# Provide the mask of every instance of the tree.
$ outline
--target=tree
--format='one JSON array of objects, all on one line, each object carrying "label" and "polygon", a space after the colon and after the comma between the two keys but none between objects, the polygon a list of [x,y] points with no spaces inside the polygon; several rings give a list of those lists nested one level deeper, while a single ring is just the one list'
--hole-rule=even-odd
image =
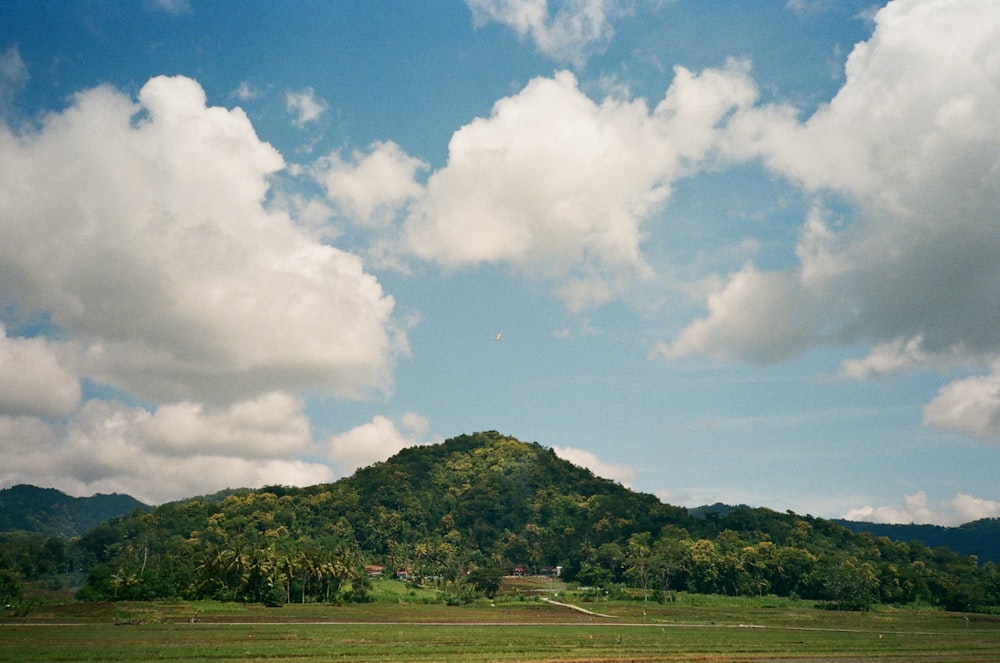
[{"label": "tree", "polygon": [[13,570],[9,569],[0,569],[0,604],[5,605],[13,604],[19,602],[22,596],[23,588],[23,584],[20,574]]},{"label": "tree", "polygon": [[836,602],[838,607],[850,610],[868,610],[877,601],[879,585],[878,574],[873,564],[869,562],[863,562],[851,555],[829,570],[825,586],[829,598]]},{"label": "tree", "polygon": [[612,583],[613,579],[610,570],[600,565],[585,563],[577,574],[575,579],[583,586],[588,586],[601,589],[605,588]]},{"label": "tree", "polygon": [[595,555],[597,561],[610,571],[613,581],[616,582],[620,581],[622,564],[625,559],[625,553],[622,548],[618,543],[611,542],[603,544],[597,548]]},{"label": "tree", "polygon": [[782,571],[778,557],[778,549],[774,544],[768,541],[762,541],[756,545],[745,547],[742,552],[742,567],[747,573],[751,590],[755,591],[759,598],[766,591],[770,591],[771,586],[770,577],[774,575],[780,576]]},{"label": "tree", "polygon": [[684,542],[689,540],[687,531],[672,526],[668,526],[654,544],[653,559],[653,572],[657,582],[658,589],[665,594],[672,590],[672,580],[683,571],[683,558],[685,547]]},{"label": "tree", "polygon": [[501,587],[503,575],[502,571],[498,568],[494,567],[479,567],[469,572],[466,577],[466,582],[470,584],[476,591],[483,594],[488,598],[493,598]]},{"label": "tree", "polygon": [[684,563],[690,589],[697,592],[710,593],[717,591],[718,587],[717,582],[719,577],[718,558],[716,547],[712,541],[705,539],[700,539],[696,541],[685,541]]},{"label": "tree", "polygon": [[626,576],[643,591],[643,601],[648,600],[648,589],[653,567],[652,547],[648,544],[652,535],[648,532],[634,534],[630,537],[627,546],[625,563],[627,567]]}]

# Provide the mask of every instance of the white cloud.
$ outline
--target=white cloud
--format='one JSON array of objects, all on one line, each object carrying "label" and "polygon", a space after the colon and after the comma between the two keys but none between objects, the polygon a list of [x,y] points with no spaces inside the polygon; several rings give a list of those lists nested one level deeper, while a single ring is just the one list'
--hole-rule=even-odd
[{"label": "white cloud", "polygon": [[452,267],[507,261],[529,274],[558,279],[569,277],[586,288],[567,286],[562,290],[572,306],[587,300],[607,301],[606,288],[619,288],[621,280],[650,273],[640,253],[641,224],[669,198],[672,181],[687,174],[709,153],[723,121],[734,108],[750,105],[757,95],[743,64],[733,62],[724,70],[709,70],[697,75],[680,68],[664,98],[651,113],[643,100],[606,99],[598,105],[580,91],[575,77],[569,71],[531,81],[519,94],[497,101],[489,118],[478,118],[455,133],[450,141],[448,164],[429,177],[426,195],[413,203],[403,229],[404,246],[418,257]]},{"label": "white cloud", "polygon": [[866,506],[850,510],[842,516],[844,519],[865,522],[901,524],[930,524],[939,522],[940,515],[928,506],[927,494],[921,490],[913,494],[904,496],[904,508],[900,509],[886,506],[875,507]]},{"label": "white cloud", "polygon": [[81,395],[79,380],[73,371],[60,356],[60,351],[43,338],[12,338],[7,336],[5,326],[0,323],[0,414],[23,414],[50,417],[65,416],[74,410],[80,401]]},{"label": "white cloud", "polygon": [[417,172],[427,168],[427,163],[408,155],[394,142],[377,142],[371,145],[367,154],[356,151],[352,153],[350,161],[345,161],[337,151],[317,162],[315,175],[324,187],[330,200],[355,221],[364,225],[383,225],[394,219],[403,205],[423,194],[423,187],[415,179]]},{"label": "white cloud", "polygon": [[11,45],[0,57],[0,113],[6,113],[16,94],[20,92],[30,78],[27,66],[21,57],[19,48]]},{"label": "white cloud", "polygon": [[286,110],[294,116],[293,122],[296,126],[301,127],[318,120],[328,108],[326,103],[323,99],[316,96],[314,89],[310,87],[299,91],[287,91],[286,96]]},{"label": "white cloud", "polygon": [[898,524],[933,524],[947,526],[955,526],[981,519],[1000,517],[1000,502],[977,498],[959,491],[954,498],[940,503],[936,508],[929,505],[927,495],[923,490],[905,496],[903,509],[885,506],[874,507],[868,506],[853,509],[844,514],[842,518],[853,521]]},{"label": "white cloud", "polygon": [[572,311],[577,312],[608,303],[614,298],[615,292],[614,288],[605,281],[599,278],[582,278],[570,280],[556,288],[556,294],[566,305]]},{"label": "white cloud", "polygon": [[169,14],[175,15],[188,14],[192,13],[192,9],[189,0],[146,0],[147,7],[153,10],[162,11]]},{"label": "white cloud", "polygon": [[672,344],[660,344],[659,353],[670,358],[700,354],[723,360],[743,358],[762,363],[769,363],[789,358],[807,347],[816,334],[817,312],[812,303],[804,298],[791,277],[783,273],[759,271],[749,262],[739,271],[735,273],[707,298],[708,316],[689,325]]},{"label": "white cloud", "polygon": [[613,0],[554,0],[555,12],[550,14],[548,0],[465,0],[473,13],[474,24],[479,27],[490,21],[501,23],[514,30],[520,38],[531,37],[539,51],[556,60],[583,66],[590,55],[601,50],[611,39],[613,30],[610,19],[621,10],[623,3]]},{"label": "white cloud", "polygon": [[[762,158],[768,167],[821,198],[831,193],[849,200],[857,215],[852,223],[833,225],[814,210],[804,225],[797,252],[800,264],[779,272],[740,271],[731,275],[728,284],[709,297],[707,317],[691,324],[670,347],[677,352],[770,361],[825,343],[872,343],[876,347],[867,359],[844,367],[859,377],[899,369],[919,361],[961,361],[1000,353],[1000,309],[993,304],[1000,289],[1000,263],[995,259],[1000,236],[995,210],[1000,209],[1000,116],[994,111],[1000,104],[1000,5],[990,0],[895,0],[878,12],[873,37],[856,45],[846,64],[846,82],[832,101],[801,122],[794,108],[771,105],[737,109],[727,126],[720,152],[735,160]],[[786,352],[775,351],[790,339]]]},{"label": "white cloud", "polygon": [[335,463],[341,475],[348,476],[358,469],[387,459],[407,447],[432,443],[437,440],[426,440],[430,425],[425,418],[414,413],[407,413],[402,419],[399,426],[388,418],[380,415],[375,416],[371,422],[358,426],[344,433],[331,436],[327,443],[327,457]]},{"label": "white cloud", "polygon": [[248,81],[241,81],[236,90],[232,92],[230,96],[234,97],[242,101],[250,101],[258,98],[262,96],[263,92],[254,86]]},{"label": "white cloud", "polygon": [[1000,502],[979,498],[963,493],[958,493],[948,504],[956,516],[957,521],[961,524],[987,518],[1000,518]]},{"label": "white cloud", "polygon": [[300,404],[287,396],[276,394],[217,410],[187,404],[165,405],[152,412],[113,401],[91,400],[69,417],[63,429],[29,417],[0,417],[0,455],[6,459],[0,477],[5,485],[22,482],[55,487],[74,495],[88,495],[97,492],[124,492],[151,504],[234,487],[258,487],[268,484],[309,485],[331,481],[334,475],[327,465],[294,458],[311,442]]},{"label": "white cloud", "polygon": [[597,476],[619,482],[626,487],[630,487],[638,472],[634,467],[609,463],[600,459],[597,455],[590,451],[566,446],[554,446],[553,451],[559,457],[578,466],[588,469]]},{"label": "white cloud", "polygon": [[6,89],[10,87],[20,87],[29,80],[29,75],[27,67],[20,54],[18,46],[10,46],[0,57],[0,89]]},{"label": "white cloud", "polygon": [[53,461],[58,448],[59,432],[52,424],[37,417],[26,415],[9,416],[0,414],[0,458],[4,459],[0,472],[0,485],[7,486],[23,483],[30,483],[45,486],[52,486],[53,472]]},{"label": "white cloud", "polygon": [[820,12],[828,8],[833,4],[828,0],[787,0],[786,7],[790,10],[801,15],[806,15]]},{"label": "white cloud", "polygon": [[994,372],[989,375],[972,377],[956,380],[942,387],[934,399],[923,407],[923,423],[928,426],[944,429],[954,430],[973,437],[990,438],[1000,442],[1000,374]]},{"label": "white cloud", "polygon": [[406,345],[390,319],[394,304],[355,256],[314,240],[283,211],[263,207],[270,176],[284,166],[281,155],[258,138],[243,111],[207,106],[203,89],[191,79],[157,77],[141,88],[138,104],[107,86],[79,93],[67,110],[47,116],[37,132],[18,136],[0,127],[0,216],[0,276],[3,304],[25,313],[45,312],[64,333],[87,347],[80,370],[85,375],[147,400],[225,402],[276,390],[315,389],[342,396],[355,396],[390,386],[393,362]]},{"label": "white cloud", "polygon": [[922,337],[918,336],[910,339],[899,339],[878,345],[864,358],[859,360],[849,359],[842,362],[841,372],[844,376],[855,379],[862,379],[895,373],[916,366],[924,365],[929,359],[922,348]]},{"label": "white cloud", "polygon": [[145,431],[153,450],[168,455],[185,455],[198,454],[238,456],[242,458],[294,457],[305,450],[311,442],[309,422],[304,413],[302,401],[288,394],[275,392],[248,401],[237,403],[222,409],[207,408],[201,404],[189,402],[160,405],[145,424]]}]

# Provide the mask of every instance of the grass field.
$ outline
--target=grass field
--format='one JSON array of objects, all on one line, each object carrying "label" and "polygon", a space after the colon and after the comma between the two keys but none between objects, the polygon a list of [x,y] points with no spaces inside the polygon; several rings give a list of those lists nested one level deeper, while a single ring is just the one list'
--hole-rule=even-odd
[{"label": "grass field", "polygon": [[290,604],[280,608],[210,602],[164,602],[117,604],[50,603],[38,606],[25,618],[0,620],[0,661],[356,661],[465,661],[483,663],[498,661],[594,662],[603,661],[809,661],[1000,662],[1000,618],[920,610],[881,610],[865,613],[820,610],[808,603],[774,599],[727,599],[681,595],[676,603],[606,602],[586,603],[552,592],[551,601],[565,602],[600,614],[589,614],[530,595],[453,607],[427,601],[434,595],[409,590],[400,584],[380,584],[378,602],[340,606]]}]

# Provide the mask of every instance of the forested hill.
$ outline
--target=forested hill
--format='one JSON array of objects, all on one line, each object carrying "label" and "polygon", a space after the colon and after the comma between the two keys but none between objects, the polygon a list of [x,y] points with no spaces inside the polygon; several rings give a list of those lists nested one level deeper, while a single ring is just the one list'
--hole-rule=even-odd
[{"label": "forested hill", "polygon": [[665,505],[652,495],[636,493],[557,457],[553,451],[536,443],[524,443],[495,432],[459,436],[439,445],[407,448],[389,460],[357,471],[352,477],[342,482],[344,488],[358,496],[358,505],[367,520],[348,517],[358,532],[364,533],[367,549],[391,556],[398,545],[447,537],[479,550],[496,551],[524,563],[546,564],[573,556],[582,542],[596,546],[606,542],[623,540],[635,532],[658,531],[667,524],[685,525],[688,521],[686,509]]},{"label": "forested hill", "polygon": [[137,509],[149,510],[148,506],[128,495],[114,494],[100,494],[79,498],[70,496],[56,489],[21,484],[0,491],[0,531],[18,531],[33,532],[68,539],[85,533],[103,521],[127,514]]},{"label": "forested hill", "polygon": [[989,562],[1000,563],[1000,518],[991,518],[978,520],[955,527],[945,527],[933,525],[901,524],[884,524],[838,520],[836,522],[856,533],[868,533],[878,536],[883,536],[893,540],[906,542],[916,540],[931,548],[944,547],[966,555],[976,555],[980,563]]},{"label": "forested hill", "polygon": [[134,599],[179,596],[247,601],[337,601],[363,597],[371,566],[439,584],[445,595],[460,593],[484,573],[541,572],[560,566],[564,579],[608,591],[652,591],[662,598],[679,589],[700,593],[775,594],[836,602],[841,608],[920,601],[962,610],[1000,605],[1000,571],[994,563],[979,567],[972,557],[853,532],[828,520],[762,509],[737,508],[727,513],[693,516],[684,508],[665,505],[652,495],[636,493],[557,457],[551,449],[491,432],[459,436],[438,445],[411,448],[335,483],[302,488],[274,486],[182,501],[102,523],[73,546],[68,555],[89,578],[77,597],[89,599]]}]

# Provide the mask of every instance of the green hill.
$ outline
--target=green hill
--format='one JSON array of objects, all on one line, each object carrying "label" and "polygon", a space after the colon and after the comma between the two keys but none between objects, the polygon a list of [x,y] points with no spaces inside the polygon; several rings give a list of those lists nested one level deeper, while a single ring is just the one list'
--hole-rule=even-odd
[{"label": "green hill", "polygon": [[945,527],[933,525],[901,524],[885,524],[839,520],[835,521],[854,532],[870,533],[876,536],[884,536],[896,541],[907,541],[917,540],[931,548],[944,547],[963,554],[976,556],[980,563],[991,562],[1000,563],[1000,518],[989,518],[966,523],[957,527]]},{"label": "green hill", "polygon": [[108,519],[124,515],[136,510],[147,510],[151,508],[128,495],[114,494],[98,494],[83,498],[72,497],[52,488],[43,488],[23,484],[0,490],[0,532],[20,531],[36,533],[68,539],[81,535]]},{"label": "green hill", "polygon": [[335,483],[299,488],[272,486],[256,490],[242,489],[163,505],[146,513],[137,512],[101,523],[75,543],[67,555],[89,578],[77,596],[82,599],[207,598],[268,603],[365,600],[372,574],[404,573],[410,579],[436,587],[442,600],[463,600],[494,587],[501,573],[555,573],[599,593],[667,600],[677,591],[726,594],[773,594],[822,601],[844,608],[864,608],[877,603],[929,603],[955,609],[991,609],[1000,604],[1000,574],[995,564],[977,565],[974,557],[854,532],[825,519],[744,507],[692,516],[686,509],[665,504],[651,495],[634,492],[557,457],[551,449],[492,432],[458,436],[438,445],[410,448]]}]

